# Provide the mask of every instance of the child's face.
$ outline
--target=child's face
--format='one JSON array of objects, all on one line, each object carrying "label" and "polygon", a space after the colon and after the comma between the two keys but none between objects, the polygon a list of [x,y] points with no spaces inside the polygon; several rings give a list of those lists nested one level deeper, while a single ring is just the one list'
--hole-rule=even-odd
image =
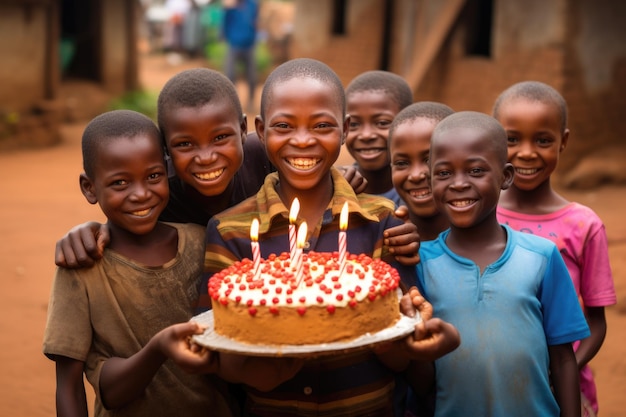
[{"label": "child's face", "polygon": [[507,188],[512,183],[514,172],[512,166],[502,161],[493,149],[493,142],[483,130],[471,128],[456,128],[440,133],[436,141],[432,141],[431,160],[431,180],[433,197],[440,212],[445,214],[451,225],[460,228],[467,228],[475,226],[481,223],[490,216],[495,216],[495,211],[501,190]]},{"label": "child's face", "polygon": [[243,161],[243,143],[246,137],[247,129],[247,119],[240,120],[239,116],[227,100],[221,100],[198,107],[184,107],[171,110],[165,117],[165,140],[176,174],[183,182],[192,187],[204,196],[216,196],[222,194],[227,188]]},{"label": "child's face", "polygon": [[338,157],[348,124],[348,119],[342,112],[341,104],[337,98],[337,92],[329,85],[315,79],[304,77],[300,77],[281,82],[275,86],[265,109],[264,119],[257,117],[255,123],[259,138],[265,145],[269,160],[276,168],[280,176],[282,188],[291,187],[293,191],[311,190],[323,182],[328,183],[330,169]]},{"label": "child's face", "polygon": [[390,126],[397,113],[401,110],[396,102],[390,98],[384,91],[361,91],[350,94],[347,98],[347,111],[350,116],[350,127],[346,142],[346,147],[362,171],[377,171],[389,166],[390,160],[387,141]]},{"label": "child's face", "polygon": [[418,217],[428,218],[438,214],[432,195],[428,178],[428,161],[431,136],[436,124],[434,120],[423,118],[419,118],[397,125],[390,143],[390,148],[393,185],[402,199],[407,205],[411,213]]},{"label": "child's face", "polygon": [[528,191],[533,190],[547,182],[557,166],[560,154],[566,147],[569,131],[561,132],[561,118],[557,106],[521,98],[507,101],[502,104],[499,113],[499,120],[507,132],[508,140],[508,161],[513,164],[515,171],[514,184],[516,188]]},{"label": "child's face", "polygon": [[109,222],[134,234],[141,235],[153,230],[161,213],[166,207],[169,196],[168,178],[159,139],[142,135],[131,138],[119,138],[99,147],[97,163],[94,168],[94,178],[88,180],[85,175],[81,176],[81,190],[91,204],[98,203]]}]

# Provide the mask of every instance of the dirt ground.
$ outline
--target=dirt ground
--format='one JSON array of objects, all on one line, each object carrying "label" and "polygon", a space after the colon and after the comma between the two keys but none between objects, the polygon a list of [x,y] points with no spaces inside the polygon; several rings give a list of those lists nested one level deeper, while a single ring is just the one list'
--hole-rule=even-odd
[{"label": "dirt ground", "polygon": [[[20,417],[42,417],[55,415],[55,387],[54,364],[43,356],[41,342],[45,324],[47,303],[54,267],[54,243],[71,227],[84,221],[104,219],[97,207],[89,205],[79,191],[78,176],[81,171],[80,150],[80,138],[84,124],[64,125],[62,143],[52,148],[33,150],[22,150],[0,153],[0,206],[0,354],[0,415]],[[607,309],[608,334],[602,349],[591,364],[597,379],[602,417],[621,417],[625,415],[626,401],[624,394],[626,386],[626,223],[622,209],[626,204],[626,187],[605,186],[596,190],[583,192],[562,191],[567,197],[592,207],[606,223],[610,244],[610,254],[618,295],[618,305]],[[161,59],[146,58],[142,61],[141,74],[143,85],[158,90],[172,74],[199,62],[172,65]]]}]

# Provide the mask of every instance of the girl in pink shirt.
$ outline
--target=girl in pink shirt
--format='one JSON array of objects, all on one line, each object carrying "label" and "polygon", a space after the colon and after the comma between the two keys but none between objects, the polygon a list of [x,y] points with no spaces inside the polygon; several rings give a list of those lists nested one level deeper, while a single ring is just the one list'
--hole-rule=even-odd
[{"label": "girl in pink shirt", "polygon": [[554,88],[539,82],[529,81],[515,84],[502,93],[495,102],[493,116],[504,126],[508,136],[508,161],[514,165],[515,173],[514,184],[501,194],[497,212],[498,220],[516,230],[538,235],[553,241],[557,245],[570,273],[590,328],[591,336],[575,344],[576,356],[579,365],[583,417],[597,414],[598,406],[595,384],[588,363],[598,352],[605,338],[606,326],[604,307],[616,303],[616,296],[608,254],[608,244],[604,224],[594,211],[588,207],[567,200],[552,188],[549,180],[557,165],[560,153],[565,149],[569,135],[567,124],[567,107],[564,99]]}]

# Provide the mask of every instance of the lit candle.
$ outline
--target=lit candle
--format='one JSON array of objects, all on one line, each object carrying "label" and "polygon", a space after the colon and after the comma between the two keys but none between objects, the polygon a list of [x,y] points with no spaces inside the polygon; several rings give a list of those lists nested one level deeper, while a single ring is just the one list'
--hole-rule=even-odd
[{"label": "lit candle", "polygon": [[289,238],[290,258],[292,262],[295,255],[296,247],[296,222],[300,206],[298,198],[295,198],[292,203],[289,214]]},{"label": "lit candle", "polygon": [[256,279],[260,270],[259,266],[260,266],[261,257],[260,250],[260,246],[258,241],[259,223],[258,219],[254,218],[251,225],[250,230],[251,247],[252,251],[253,261],[253,272]]},{"label": "lit candle", "polygon": [[342,208],[340,215],[340,229],[338,237],[339,264],[342,270],[346,261],[347,251],[347,233],[346,233],[348,222],[348,215],[349,213],[348,208],[348,204],[349,203],[345,202]]},{"label": "lit candle", "polygon": [[295,274],[298,285],[302,279],[303,261],[303,249],[305,245],[307,234],[307,224],[304,220],[300,225],[298,229],[297,235],[296,252],[296,259],[292,265],[292,269],[295,267],[296,274]]}]

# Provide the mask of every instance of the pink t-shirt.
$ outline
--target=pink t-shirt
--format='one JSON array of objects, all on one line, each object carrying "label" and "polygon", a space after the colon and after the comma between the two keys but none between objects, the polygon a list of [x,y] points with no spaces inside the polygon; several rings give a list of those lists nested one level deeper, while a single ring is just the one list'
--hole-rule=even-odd
[{"label": "pink t-shirt", "polygon": [[[615,304],[617,300],[608,253],[608,242],[604,225],[592,208],[573,202],[559,210],[548,214],[527,214],[515,212],[498,206],[497,211],[498,222],[509,225],[513,229],[547,238],[556,244],[565,262],[580,300],[583,307],[602,307]],[[581,371],[580,380],[581,390],[589,400],[597,413],[597,398],[592,373],[587,365]]]}]

